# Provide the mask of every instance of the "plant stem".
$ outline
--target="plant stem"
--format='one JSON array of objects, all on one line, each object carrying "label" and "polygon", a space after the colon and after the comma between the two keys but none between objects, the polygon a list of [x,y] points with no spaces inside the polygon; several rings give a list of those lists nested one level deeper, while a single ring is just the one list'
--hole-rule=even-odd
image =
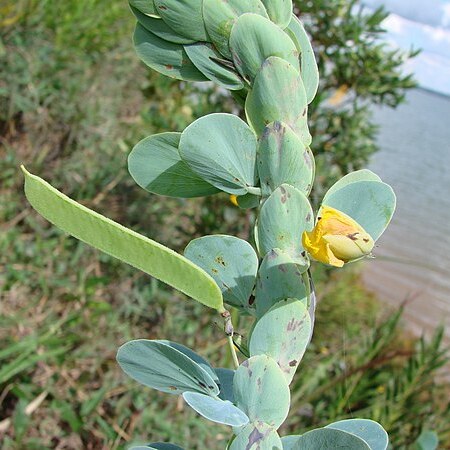
[{"label": "plant stem", "polygon": [[308,270],[302,273],[302,279],[305,286],[307,301],[307,307],[309,308],[311,304],[311,290],[310,279],[309,275]]},{"label": "plant stem", "polygon": [[227,336],[228,345],[229,345],[234,367],[236,370],[239,366],[239,362],[233,340],[232,336]]},{"label": "plant stem", "polygon": [[224,329],[227,336],[227,340],[230,350],[233,362],[235,369],[239,368],[239,361],[237,355],[235,346],[233,341],[234,329],[230,312],[224,309],[221,311],[221,315],[224,319]]}]

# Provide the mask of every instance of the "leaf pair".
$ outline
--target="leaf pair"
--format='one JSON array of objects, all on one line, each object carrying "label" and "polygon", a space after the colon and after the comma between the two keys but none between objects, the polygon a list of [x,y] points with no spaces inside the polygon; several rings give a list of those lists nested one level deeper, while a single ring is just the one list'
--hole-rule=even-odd
[{"label": "leaf pair", "polygon": [[234,371],[223,369],[214,370],[207,361],[191,350],[181,345],[168,341],[147,340],[141,339],[128,342],[118,349],[117,361],[127,375],[144,385],[163,392],[177,395],[182,394],[186,402],[197,412],[208,419],[220,423],[237,427],[244,426],[249,420],[245,413],[234,405],[231,387],[233,383]]},{"label": "leaf pair", "polygon": [[212,114],[196,120],[181,133],[162,133],[145,139],[136,145],[129,157],[129,171],[139,185],[148,191],[162,195],[187,198],[208,195],[221,191],[240,196],[254,191],[258,181],[256,166],[256,136],[246,123],[234,115],[226,114]]},{"label": "leaf pair", "polygon": [[377,423],[373,421],[364,419],[349,419],[336,422],[325,427],[308,432],[300,436],[287,436],[282,438],[283,450],[319,449],[329,449],[344,448],[350,450],[386,450],[388,446],[388,437],[386,431]]}]

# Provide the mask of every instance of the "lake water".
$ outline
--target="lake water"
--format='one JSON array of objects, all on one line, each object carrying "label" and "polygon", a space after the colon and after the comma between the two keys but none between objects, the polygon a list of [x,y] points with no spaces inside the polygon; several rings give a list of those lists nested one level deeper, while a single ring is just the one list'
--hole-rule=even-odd
[{"label": "lake water", "polygon": [[381,299],[393,305],[398,305],[408,299],[404,316],[413,331],[420,334],[424,329],[429,334],[440,323],[446,324],[446,335],[450,340],[450,98],[424,90],[418,89],[408,93],[407,102],[395,110],[387,108],[375,109],[375,118],[380,127],[378,142],[381,149],[373,158],[370,168],[394,188],[397,195],[397,210],[389,228],[379,241],[375,253],[378,259],[365,262],[363,277],[367,286],[378,294]]}]

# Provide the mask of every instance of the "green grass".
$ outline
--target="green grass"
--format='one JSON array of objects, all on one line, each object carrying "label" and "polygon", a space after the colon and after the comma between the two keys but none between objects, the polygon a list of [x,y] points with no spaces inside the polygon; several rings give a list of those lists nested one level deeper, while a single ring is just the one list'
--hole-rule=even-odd
[{"label": "green grass", "polygon": [[[126,159],[131,146],[144,136],[163,130],[180,130],[198,116],[214,111],[233,110],[231,99],[212,89],[203,90],[149,73],[138,61],[130,44],[133,23],[124,1],[89,0],[66,2],[28,1],[6,3],[8,23],[0,19],[0,296],[0,439],[2,449],[123,449],[131,442],[168,439],[189,449],[224,448],[230,430],[200,419],[178,399],[139,386],[121,372],[115,361],[116,348],[131,338],[168,338],[195,349],[217,366],[231,365],[223,334],[213,313],[138,272],[62,234],[34,213],[24,199],[19,165],[23,163],[68,194],[97,211],[178,250],[199,235],[221,232],[248,237],[252,215],[234,208],[225,195],[194,202],[150,196],[135,185],[126,171]],[[353,270],[332,275],[315,271],[321,295],[315,337],[296,379],[290,418],[283,427],[283,432],[296,432],[340,418],[359,415],[380,420],[392,433],[395,449],[408,448],[423,428],[437,429],[443,442],[449,442],[448,384],[430,390],[437,370],[446,360],[438,337],[431,344],[415,340],[400,330],[397,319],[364,290]]]}]

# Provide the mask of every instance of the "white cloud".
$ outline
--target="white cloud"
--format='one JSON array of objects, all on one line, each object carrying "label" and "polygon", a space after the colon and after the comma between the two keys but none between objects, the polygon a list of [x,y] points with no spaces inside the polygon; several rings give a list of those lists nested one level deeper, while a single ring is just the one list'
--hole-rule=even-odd
[{"label": "white cloud", "polygon": [[425,2],[422,0],[362,0],[362,3],[373,8],[384,5],[388,11],[396,14],[413,21],[428,24],[434,26],[439,26],[450,29],[450,1],[446,0],[428,0]]}]

